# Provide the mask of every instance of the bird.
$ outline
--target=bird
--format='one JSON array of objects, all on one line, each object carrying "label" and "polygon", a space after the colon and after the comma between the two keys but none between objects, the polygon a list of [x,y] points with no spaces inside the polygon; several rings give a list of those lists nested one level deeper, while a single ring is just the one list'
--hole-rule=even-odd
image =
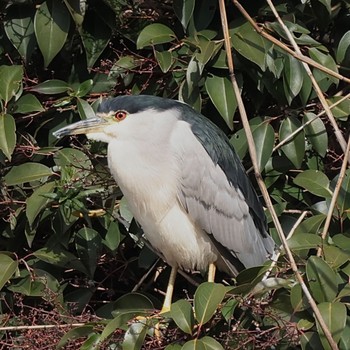
[{"label": "bird", "polygon": [[225,133],[211,121],[187,104],[176,100],[150,95],[121,95],[102,100],[94,118],[82,120],[57,130],[54,134],[57,138],[69,135],[86,134],[89,139],[100,141],[107,143],[107,157],[109,170],[122,192],[134,217],[142,228],[146,239],[156,251],[160,252],[171,268],[169,280],[161,313],[170,311],[175,280],[178,269],[208,273],[208,282],[214,282],[216,268],[225,272],[230,276],[235,276],[243,269],[261,265],[274,255],[275,242],[268,233],[264,210],[239,158]]}]

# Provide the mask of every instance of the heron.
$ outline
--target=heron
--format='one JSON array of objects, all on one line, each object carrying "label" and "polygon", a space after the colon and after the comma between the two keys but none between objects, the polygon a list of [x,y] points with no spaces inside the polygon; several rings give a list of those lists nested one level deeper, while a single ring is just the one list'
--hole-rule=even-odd
[{"label": "heron", "polygon": [[77,122],[60,129],[53,134],[58,138],[68,135],[86,134],[89,139],[101,141],[108,144],[107,152],[108,166],[112,175],[126,199],[132,214],[143,230],[145,237],[154,249],[162,254],[165,260],[171,267],[171,272],[161,313],[171,310],[172,297],[176,276],[178,269],[208,273],[208,282],[214,282],[216,267],[231,276],[236,276],[242,269],[261,265],[273,255],[275,247],[274,241],[268,233],[264,210],[239,158],[225,133],[211,121],[188,105],[179,101],[160,97],[144,95],[124,95],[103,100],[98,107],[95,117]]}]

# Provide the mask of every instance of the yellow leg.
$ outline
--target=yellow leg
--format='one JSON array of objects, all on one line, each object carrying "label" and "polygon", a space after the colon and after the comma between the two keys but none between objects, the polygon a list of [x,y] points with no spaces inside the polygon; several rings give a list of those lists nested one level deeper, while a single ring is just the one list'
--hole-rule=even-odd
[{"label": "yellow leg", "polygon": [[171,270],[171,271],[166,292],[165,300],[164,301],[163,306],[160,312],[161,314],[164,313],[169,312],[171,308],[172,298],[174,287],[176,277],[178,268],[177,266],[175,267],[173,266]]},{"label": "yellow leg", "polygon": [[208,277],[208,282],[214,282],[215,280],[216,267],[215,263],[211,263],[209,264]]}]

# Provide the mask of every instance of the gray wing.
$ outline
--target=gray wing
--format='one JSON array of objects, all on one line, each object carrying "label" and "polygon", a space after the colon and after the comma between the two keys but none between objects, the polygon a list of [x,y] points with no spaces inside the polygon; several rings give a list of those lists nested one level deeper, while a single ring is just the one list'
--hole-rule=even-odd
[{"label": "gray wing", "polygon": [[275,244],[272,239],[266,232],[266,220],[262,207],[238,157],[224,134],[213,123],[196,113],[192,113],[190,125],[194,135],[191,147],[182,160],[181,183],[178,196],[181,203],[194,220],[213,239],[228,264],[237,265],[237,259],[245,268],[262,264],[273,252]]}]

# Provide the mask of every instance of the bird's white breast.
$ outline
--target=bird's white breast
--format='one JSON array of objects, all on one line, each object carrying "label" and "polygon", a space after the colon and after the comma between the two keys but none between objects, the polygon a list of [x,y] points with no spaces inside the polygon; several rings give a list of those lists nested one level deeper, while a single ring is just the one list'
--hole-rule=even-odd
[{"label": "bird's white breast", "polygon": [[[155,249],[161,252],[170,265],[178,265],[185,269],[191,269],[206,270],[209,262],[217,261],[217,252],[210,239],[191,219],[179,202],[177,195],[179,187],[178,181],[181,177],[181,146],[177,145],[175,151],[173,146],[182,140],[172,140],[169,134],[169,142],[162,142],[161,148],[156,142],[150,143],[146,150],[137,140],[114,140],[109,143],[108,150],[108,163],[112,174],[122,191],[136,220],[141,224],[147,238]],[[185,132],[189,132],[184,125],[179,124],[184,130],[175,134],[181,135]]]}]

